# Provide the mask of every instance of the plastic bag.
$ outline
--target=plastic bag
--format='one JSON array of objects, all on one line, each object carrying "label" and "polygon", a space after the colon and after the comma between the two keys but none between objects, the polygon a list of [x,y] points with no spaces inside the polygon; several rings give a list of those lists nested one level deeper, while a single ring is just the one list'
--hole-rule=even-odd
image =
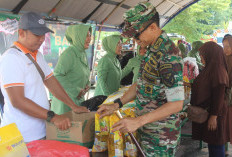
[{"label": "plastic bag", "polygon": [[[196,62],[196,58],[191,57],[187,57],[185,58],[184,59],[184,63],[183,76],[183,80],[185,84],[186,84],[184,88],[185,92],[185,99],[190,99],[191,90],[190,83],[193,83],[194,79],[198,76],[199,72],[199,70]],[[188,84],[190,85],[187,85]]]},{"label": "plastic bag", "polygon": [[29,152],[28,151],[25,143],[24,142],[23,137],[17,127],[15,123],[13,123],[6,126],[0,128],[0,156],[3,157],[14,157],[18,156],[23,157],[27,157],[29,156]]},{"label": "plastic bag", "polygon": [[66,143],[58,141],[50,140],[36,140],[38,141],[34,141],[27,144],[28,149],[30,153],[31,157],[75,157],[88,157],[90,156],[88,148],[78,145],[74,144]]},{"label": "plastic bag", "polygon": [[99,95],[94,97],[93,97],[81,103],[81,106],[85,106],[87,108],[91,111],[96,111],[98,110],[98,106],[102,104],[105,100],[105,99],[108,97],[103,95]]},{"label": "plastic bag", "polygon": [[184,61],[184,68],[183,73],[184,81],[188,83],[192,83],[195,78],[196,78],[199,73],[199,71],[196,61],[196,59],[192,57],[187,57],[183,59]]}]

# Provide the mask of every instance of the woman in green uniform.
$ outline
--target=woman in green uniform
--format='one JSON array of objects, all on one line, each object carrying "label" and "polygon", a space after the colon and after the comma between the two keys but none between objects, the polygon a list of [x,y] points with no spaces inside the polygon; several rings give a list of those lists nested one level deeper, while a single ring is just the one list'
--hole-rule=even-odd
[{"label": "woman in green uniform", "polygon": [[102,42],[103,49],[108,53],[103,57],[100,60],[97,67],[97,84],[94,95],[96,96],[99,95],[103,95],[107,96],[117,91],[120,87],[120,82],[122,77],[122,73],[120,64],[117,58],[115,57],[120,54],[121,54],[121,47],[122,49],[121,41],[121,37],[118,35],[110,35],[112,36],[105,37]]},{"label": "woman in green uniform", "polygon": [[[88,49],[90,41],[91,41],[91,26],[89,25],[80,24],[78,25],[73,25],[68,27],[66,31],[66,38],[70,44],[70,46],[63,52],[59,58],[58,62],[54,71],[54,74],[57,79],[61,84],[68,94],[72,99],[75,103],[75,104],[79,106],[82,101],[84,101],[84,96],[87,91],[88,91],[89,87],[89,81],[90,71],[85,50],[86,49]],[[62,114],[71,110],[68,106],[61,101],[53,97],[51,105],[51,110],[55,112],[57,114]]]},{"label": "woman in green uniform", "polygon": [[132,71],[134,76],[133,77],[133,82],[131,83],[135,83],[137,80],[140,67],[141,61],[143,57],[146,52],[146,48],[144,46],[143,48],[140,46],[138,46],[137,51],[137,56],[133,58],[130,59],[125,67],[123,68],[122,73],[122,78],[124,78],[126,76]]}]

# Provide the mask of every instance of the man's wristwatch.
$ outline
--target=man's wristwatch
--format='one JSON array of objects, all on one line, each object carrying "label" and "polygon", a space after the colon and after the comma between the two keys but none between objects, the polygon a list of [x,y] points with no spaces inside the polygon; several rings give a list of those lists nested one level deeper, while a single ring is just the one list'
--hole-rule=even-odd
[{"label": "man's wristwatch", "polygon": [[48,111],[47,113],[47,117],[46,121],[50,122],[51,120],[55,115],[56,114],[52,111]]},{"label": "man's wristwatch", "polygon": [[123,107],[123,105],[120,99],[121,98],[118,98],[114,100],[114,103],[118,103],[119,104],[119,108]]}]

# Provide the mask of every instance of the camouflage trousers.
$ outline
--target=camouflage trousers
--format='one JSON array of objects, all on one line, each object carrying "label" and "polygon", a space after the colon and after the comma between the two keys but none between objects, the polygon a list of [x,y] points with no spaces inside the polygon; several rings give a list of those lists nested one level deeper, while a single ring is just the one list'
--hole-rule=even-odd
[{"label": "camouflage trousers", "polygon": [[[177,143],[176,145],[168,145],[168,144],[164,146],[160,146],[159,143],[159,138],[155,138],[154,136],[151,136],[148,134],[139,129],[138,132],[140,144],[142,148],[144,153],[145,153],[146,157],[174,157],[176,152],[177,147]],[[181,138],[178,138],[178,142],[179,140]]]}]

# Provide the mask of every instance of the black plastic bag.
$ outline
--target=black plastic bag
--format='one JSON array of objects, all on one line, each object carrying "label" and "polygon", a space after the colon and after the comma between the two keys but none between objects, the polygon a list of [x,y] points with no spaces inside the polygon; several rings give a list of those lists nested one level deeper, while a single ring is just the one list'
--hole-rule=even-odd
[{"label": "black plastic bag", "polygon": [[96,111],[98,110],[98,106],[100,105],[106,100],[107,96],[101,95],[97,96],[96,96],[89,99],[81,103],[81,106],[85,106],[86,107],[91,111]]}]

